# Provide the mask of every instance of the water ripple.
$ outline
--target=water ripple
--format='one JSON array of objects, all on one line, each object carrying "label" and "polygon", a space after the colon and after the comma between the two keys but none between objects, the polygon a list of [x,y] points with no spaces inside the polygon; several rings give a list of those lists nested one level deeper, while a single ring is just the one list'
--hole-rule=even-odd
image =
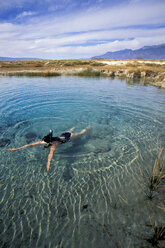
[{"label": "water ripple", "polygon": [[[154,208],[152,204],[146,200],[145,190],[146,186],[143,176],[143,170],[150,171],[160,149],[164,144],[165,104],[165,93],[159,89],[139,85],[129,87],[123,82],[104,79],[61,77],[48,79],[44,78],[7,78],[1,83],[0,116],[0,141],[10,141],[1,143],[0,190],[0,232],[1,236],[0,243],[2,247],[95,247],[115,247],[125,245],[133,247],[147,246],[145,242],[137,237],[149,234],[145,225]],[[11,153],[6,150],[10,147],[16,147],[39,140],[48,133],[50,128],[54,130],[54,134],[58,135],[74,126],[77,132],[91,124],[91,130],[79,139],[58,147],[52,159],[50,173],[46,172],[46,163],[49,150],[38,147],[29,148]],[[155,213],[158,222],[164,218],[160,211]],[[161,200],[156,198],[155,202]]]}]

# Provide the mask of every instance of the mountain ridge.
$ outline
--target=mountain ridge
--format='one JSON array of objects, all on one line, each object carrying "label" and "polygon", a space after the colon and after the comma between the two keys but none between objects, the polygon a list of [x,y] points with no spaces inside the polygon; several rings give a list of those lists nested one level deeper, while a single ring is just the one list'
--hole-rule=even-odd
[{"label": "mountain ridge", "polygon": [[130,49],[125,49],[113,52],[108,52],[102,55],[100,55],[92,57],[92,59],[139,59],[137,58],[146,59],[165,59],[165,44],[160,44],[162,45],[145,46],[139,49],[134,50]]}]

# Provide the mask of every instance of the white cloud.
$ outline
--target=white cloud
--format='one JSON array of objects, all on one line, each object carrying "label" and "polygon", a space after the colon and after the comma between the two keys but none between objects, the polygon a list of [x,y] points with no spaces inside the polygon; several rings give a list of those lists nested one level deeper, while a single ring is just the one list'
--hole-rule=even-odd
[{"label": "white cloud", "polygon": [[[47,58],[78,58],[89,57],[107,52],[108,51],[114,51],[126,48],[136,49],[146,45],[151,45],[163,43],[165,42],[165,28],[151,28],[152,25],[160,25],[164,24],[164,16],[165,2],[161,1],[157,2],[151,2],[149,3],[135,0],[128,4],[102,10],[96,10],[91,12],[73,14],[59,17],[33,18],[26,24],[17,25],[8,23],[0,24],[0,40],[1,56],[15,56]],[[16,18],[19,18],[35,14],[32,12],[24,12]],[[150,25],[150,29],[141,27],[145,25]],[[94,45],[87,45],[90,41]],[[86,47],[82,45],[86,43]]]},{"label": "white cloud", "polygon": [[21,14],[17,15],[16,19],[19,19],[24,17],[31,16],[35,14],[36,14],[36,12],[26,11],[22,12]]},{"label": "white cloud", "polygon": [[82,45],[73,48],[72,46],[63,47],[47,48],[49,49],[46,48],[44,52],[50,54],[58,54],[60,55],[59,59],[61,57],[68,56],[65,58],[71,58],[69,57],[76,58],[88,58],[97,55],[103,54],[107,52],[108,51],[114,51],[119,50],[127,48],[125,47],[132,49],[137,49],[141,47],[142,44],[142,46],[149,45],[162,44],[165,38],[165,34],[164,37],[154,37],[156,38],[151,37],[143,38],[139,38],[132,40],[127,40],[121,41],[117,40],[113,42],[109,42],[105,44],[99,44],[91,46],[80,46]]}]

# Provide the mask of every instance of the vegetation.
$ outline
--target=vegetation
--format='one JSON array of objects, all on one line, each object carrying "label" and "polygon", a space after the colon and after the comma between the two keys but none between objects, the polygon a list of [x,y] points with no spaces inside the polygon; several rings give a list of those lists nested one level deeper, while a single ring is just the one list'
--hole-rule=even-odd
[{"label": "vegetation", "polygon": [[151,200],[155,197],[155,193],[161,192],[164,190],[165,190],[165,166],[164,161],[161,161],[161,156],[163,152],[163,149],[161,149],[159,153],[157,158],[156,158],[155,162],[151,171],[146,170],[145,168],[141,168],[141,166],[139,163],[139,170],[141,177],[141,179],[137,179],[139,186],[144,185],[146,186],[144,191],[146,196],[147,196],[147,199]]},{"label": "vegetation", "polygon": [[152,227],[153,230],[153,234],[148,238],[146,238],[146,242],[147,240],[152,246],[153,247],[157,247],[157,248],[161,247],[158,245],[162,242],[160,241],[165,241],[165,226],[159,226],[155,223],[153,224],[147,225],[151,227]]},{"label": "vegetation", "polygon": [[163,149],[161,149],[157,159],[155,162],[151,175],[149,177],[149,185],[148,183],[149,193],[148,191],[147,195],[150,200],[152,200],[154,196],[154,192],[161,186],[163,187],[163,180],[165,177],[165,168],[164,166],[160,166],[160,158],[163,151]]},{"label": "vegetation", "polygon": [[[165,213],[164,199],[165,181],[165,171],[164,156],[162,156],[164,150],[160,148],[160,151],[157,157],[151,170],[147,170],[143,167],[141,162],[137,164],[139,164],[139,172],[138,172],[141,176],[136,180],[144,192],[147,197],[143,200],[147,201],[146,200],[152,201],[148,204],[152,204],[153,209],[152,216],[152,220],[149,216],[150,222],[150,223],[145,225],[152,228],[150,229],[148,235],[143,236],[143,239],[150,243],[150,247],[160,248],[164,247],[165,241],[165,225],[164,219],[159,219],[159,221],[156,217],[157,210],[158,208]],[[154,158],[155,154],[154,156],[151,151],[150,157]],[[149,246],[144,246],[140,248],[146,248]]]},{"label": "vegetation", "polygon": [[99,71],[98,71],[90,69],[85,69],[87,70],[84,70],[80,72],[79,72],[75,75],[80,76],[84,76],[91,77],[89,76],[95,77],[99,77],[103,74]]},{"label": "vegetation", "polygon": [[[146,71],[156,72],[161,71],[165,72],[165,64],[157,64],[151,61],[149,64],[147,60],[145,63],[145,60],[141,61],[143,63],[141,63],[137,60],[125,60],[124,62],[120,60],[67,60],[34,60],[28,61],[29,60],[25,60],[21,61],[0,61],[0,72],[5,71],[5,69],[12,70],[14,69],[23,71],[24,70],[31,70],[36,68],[40,68],[45,70],[49,69],[50,70],[55,69],[53,70],[60,69],[64,69],[68,67],[72,69],[76,68],[91,69],[94,67],[99,67],[100,70],[104,69],[108,71],[127,70],[132,70],[133,72],[140,71]],[[111,64],[107,64],[101,62],[105,62],[105,61],[110,62],[114,62]],[[118,62],[120,63],[115,63]]]},{"label": "vegetation", "polygon": [[34,72],[27,71],[25,72],[12,72],[8,73],[8,76],[15,76],[22,77],[20,76],[35,77],[49,77],[60,76],[61,74],[59,73],[50,71],[46,72],[36,72],[38,71]]},{"label": "vegetation", "polygon": [[68,62],[64,63],[64,66],[79,66],[86,65],[90,65],[90,61],[83,61],[77,60],[79,61],[66,61]]},{"label": "vegetation", "polygon": [[103,76],[109,76],[110,78],[117,77],[121,79],[140,79],[158,87],[165,88],[165,63],[164,65],[161,60],[162,65],[158,63],[161,61],[150,60],[148,61],[142,60],[104,60],[90,59],[92,60],[36,60],[10,61],[0,61],[0,75],[21,76],[48,76],[67,75],[90,76],[94,76],[98,77]]}]

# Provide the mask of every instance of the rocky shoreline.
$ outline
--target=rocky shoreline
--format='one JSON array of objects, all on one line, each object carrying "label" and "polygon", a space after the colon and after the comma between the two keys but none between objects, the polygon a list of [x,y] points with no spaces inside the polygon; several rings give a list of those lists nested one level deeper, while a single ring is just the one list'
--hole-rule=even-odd
[{"label": "rocky shoreline", "polygon": [[109,76],[114,77],[121,78],[125,78],[129,84],[129,82],[133,82],[135,80],[142,84],[150,84],[157,87],[164,89],[165,89],[165,72],[161,72],[143,71],[139,71],[133,72],[126,70],[120,70],[118,71],[110,72]]},{"label": "rocky shoreline", "polygon": [[5,76],[43,76],[47,77],[52,76],[68,75],[87,76],[100,76],[112,78],[116,78],[125,79],[128,83],[132,83],[135,81],[144,84],[149,84],[160,88],[165,89],[165,61],[146,61],[128,60],[124,61],[118,60],[119,61],[105,60],[76,60],[72,61],[72,60],[67,61],[63,60],[64,61],[6,61],[0,61],[0,75]]}]

